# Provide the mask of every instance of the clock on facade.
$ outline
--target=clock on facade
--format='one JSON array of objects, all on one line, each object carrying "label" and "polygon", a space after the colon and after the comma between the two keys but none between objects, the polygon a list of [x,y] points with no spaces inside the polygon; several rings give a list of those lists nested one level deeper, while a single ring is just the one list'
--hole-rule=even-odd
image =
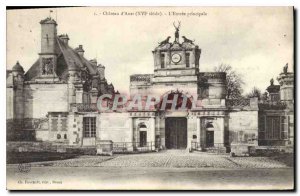
[{"label": "clock on facade", "polygon": [[181,58],[181,55],[180,55],[176,53],[172,55],[172,60],[175,64],[176,63],[180,62]]}]

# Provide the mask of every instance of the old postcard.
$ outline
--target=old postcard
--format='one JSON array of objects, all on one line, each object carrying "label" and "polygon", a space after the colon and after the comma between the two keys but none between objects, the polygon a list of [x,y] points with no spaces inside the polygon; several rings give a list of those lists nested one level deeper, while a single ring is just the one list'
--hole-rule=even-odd
[{"label": "old postcard", "polygon": [[294,77],[294,7],[84,7],[58,8],[7,9],[7,54],[6,81],[7,189],[12,190],[294,190]]}]

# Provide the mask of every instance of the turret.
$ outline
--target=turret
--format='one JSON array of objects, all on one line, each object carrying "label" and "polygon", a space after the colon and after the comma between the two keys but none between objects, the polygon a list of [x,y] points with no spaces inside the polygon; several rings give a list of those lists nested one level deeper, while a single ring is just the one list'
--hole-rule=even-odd
[{"label": "turret", "polygon": [[23,76],[24,74],[24,70],[22,66],[20,64],[18,60],[17,63],[13,66],[12,71],[13,75],[16,76],[20,75]]},{"label": "turret", "polygon": [[98,64],[97,69],[100,76],[100,80],[104,80],[105,78],[105,66],[104,66],[100,64]]},{"label": "turret", "polygon": [[294,95],[294,73],[292,72],[288,72],[288,65],[287,63],[285,67],[284,67],[283,71],[279,76],[277,79],[280,85],[280,100],[284,102],[289,106],[293,107]]},{"label": "turret", "polygon": [[82,45],[79,45],[75,50],[82,58],[84,56],[84,52],[85,52]]},{"label": "turret", "polygon": [[22,131],[23,126],[24,112],[24,70],[22,66],[21,66],[19,62],[18,62],[13,66],[12,70],[13,80],[13,90],[10,97],[7,97],[11,99],[10,103],[12,104],[13,111],[12,109],[13,115],[13,123],[14,131],[18,132]]}]

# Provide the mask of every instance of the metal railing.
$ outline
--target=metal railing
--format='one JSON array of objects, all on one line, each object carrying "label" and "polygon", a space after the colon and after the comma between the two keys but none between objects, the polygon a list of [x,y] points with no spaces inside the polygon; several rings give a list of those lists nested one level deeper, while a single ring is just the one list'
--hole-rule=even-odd
[{"label": "metal railing", "polygon": [[140,152],[150,152],[155,150],[157,144],[154,142],[147,142],[143,144],[139,142],[113,142],[113,152],[115,153]]},{"label": "metal railing", "polygon": [[223,144],[225,143],[215,143],[211,146],[206,146],[202,144],[201,144],[198,142],[192,141],[191,144],[191,151],[198,151],[209,152],[219,154],[226,153],[228,147],[231,147],[228,145]]},{"label": "metal railing", "polygon": [[98,111],[97,104],[95,103],[74,103],[70,104],[71,109],[72,108],[76,108],[78,111],[79,112],[94,112]]}]

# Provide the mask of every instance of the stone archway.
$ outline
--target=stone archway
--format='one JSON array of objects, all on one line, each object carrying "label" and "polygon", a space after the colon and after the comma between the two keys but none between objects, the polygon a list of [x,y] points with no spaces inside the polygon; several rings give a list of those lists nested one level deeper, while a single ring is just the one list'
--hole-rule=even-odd
[{"label": "stone archway", "polygon": [[165,93],[161,96],[161,100],[160,101],[156,106],[160,110],[166,111],[166,110],[170,111],[172,108],[172,103],[167,103],[164,108],[163,101],[165,99],[169,101],[175,99],[175,97],[177,97],[177,101],[175,106],[175,110],[180,110],[184,108],[184,110],[188,110],[192,108],[193,104],[193,96],[187,93],[185,93],[182,91],[177,90],[175,91],[172,90]]}]

